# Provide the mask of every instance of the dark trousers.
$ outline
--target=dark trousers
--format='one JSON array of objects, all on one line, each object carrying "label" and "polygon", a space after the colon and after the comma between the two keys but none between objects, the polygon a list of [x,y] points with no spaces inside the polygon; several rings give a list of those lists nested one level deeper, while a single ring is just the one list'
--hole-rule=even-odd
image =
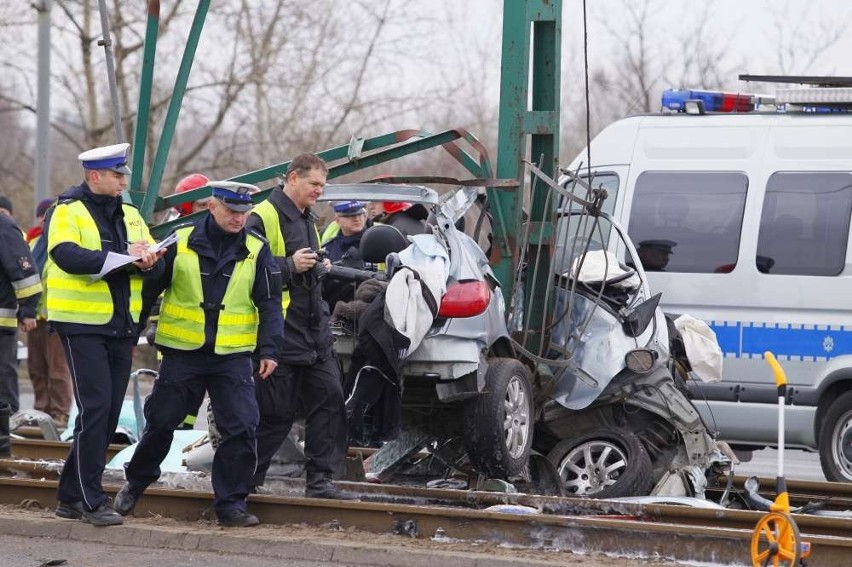
[{"label": "dark trousers", "polygon": [[258,448],[258,465],[254,480],[255,485],[262,485],[272,457],[279,448],[289,432],[299,408],[305,417],[305,440],[306,472],[332,474],[341,468],[347,445],[346,421],[340,371],[336,358],[332,357],[309,366],[280,364],[268,379],[258,381],[256,390],[260,421],[257,432]]},{"label": "dark trousers", "polygon": [[106,452],[114,434],[127,388],[132,362],[132,349],[135,344],[135,338],[115,338],[104,335],[90,334],[75,335],[61,335],[71,376],[78,413],[74,427],[74,438],[59,480],[58,499],[64,502],[81,502],[92,511],[106,501],[107,497],[102,488],[101,478],[105,466]]},{"label": "dark trousers", "polygon": [[0,402],[5,402],[11,407],[11,413],[16,413],[19,409],[19,395],[17,365],[17,343],[16,330],[14,329],[10,332],[4,329],[0,329]]},{"label": "dark trousers", "polygon": [[174,436],[174,431],[189,413],[197,412],[199,401],[208,391],[221,441],[214,455],[212,470],[212,483],[215,496],[214,504],[216,513],[246,509],[246,500],[257,461],[255,431],[258,421],[258,411],[255,398],[252,363],[249,354],[221,356],[210,353],[188,352],[169,353],[164,354],[157,380],[145,405],[146,428],[132,458],[126,466],[125,475],[128,482],[135,487],[144,488],[158,479],[161,473],[160,465],[168,453]]},{"label": "dark trousers", "polygon": [[35,400],[34,409],[44,412],[55,418],[67,418],[73,398],[70,373],[61,340],[57,333],[49,332],[47,322],[43,319],[38,319],[36,328],[27,333],[28,357],[27,361],[29,374],[33,387]]}]

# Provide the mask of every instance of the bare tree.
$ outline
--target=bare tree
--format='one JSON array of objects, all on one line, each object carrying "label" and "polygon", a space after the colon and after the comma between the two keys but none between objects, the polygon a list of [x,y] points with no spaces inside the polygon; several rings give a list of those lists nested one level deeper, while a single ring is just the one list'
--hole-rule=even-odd
[{"label": "bare tree", "polygon": [[[218,3],[208,16],[182,106],[163,184],[168,189],[177,177],[194,170],[225,177],[278,162],[302,150],[318,150],[347,141],[352,134],[373,135],[376,128],[389,129],[388,122],[424,105],[429,94],[414,85],[394,84],[395,67],[425,43],[428,33],[419,34],[422,39],[400,41],[421,25],[409,18],[412,9],[402,0],[337,2],[324,0],[307,3],[296,0],[229,0]],[[103,51],[97,44],[101,33],[96,0],[54,0],[53,129],[79,149],[110,142],[113,129]],[[178,0],[163,4],[150,116],[146,166],[150,168],[174,84],[174,78],[196,3]],[[116,75],[126,137],[130,140],[134,124],[146,17],[144,3],[110,2],[110,20],[115,57]],[[6,91],[10,108],[34,112],[34,70],[31,58],[16,70],[17,83]],[[18,21],[19,40],[34,33],[35,15],[23,7],[1,7],[6,29]],[[0,54],[0,65],[16,67],[21,50]]]},{"label": "bare tree", "polygon": [[[801,4],[786,0],[782,6],[767,2],[767,12],[772,14],[773,30],[770,43],[776,45],[777,67],[778,73],[784,75],[829,73],[833,70],[821,63],[820,59],[848,33],[848,27],[852,19],[852,12],[841,14],[834,13],[827,15],[820,11],[818,4]],[[814,73],[815,68],[824,69]]]}]

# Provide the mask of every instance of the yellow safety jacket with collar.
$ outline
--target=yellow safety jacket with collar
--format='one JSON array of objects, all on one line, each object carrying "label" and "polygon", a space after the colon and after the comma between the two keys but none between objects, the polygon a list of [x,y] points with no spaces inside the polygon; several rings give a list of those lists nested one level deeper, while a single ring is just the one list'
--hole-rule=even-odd
[{"label": "yellow safety jacket with collar", "polygon": [[335,221],[331,221],[330,223],[324,230],[320,241],[323,246],[327,244],[331,240],[340,232],[340,228],[339,224]]},{"label": "yellow safety jacket with collar", "polygon": [[[205,339],[205,311],[201,308],[204,298],[198,254],[188,246],[189,236],[196,227],[190,226],[175,231],[178,237],[171,283],[164,293],[155,340],[158,345],[185,351],[198,349],[203,346]],[[256,272],[256,262],[264,241],[248,232],[245,243],[250,253],[245,258],[236,262],[228,282],[219,313],[213,352],[220,355],[254,351],[256,345],[259,320],[258,311],[251,298]]]},{"label": "yellow safety jacket with collar", "polygon": [[[281,229],[279,219],[279,214],[274,204],[267,200],[257,205],[252,211],[258,215],[263,224],[264,230],[271,252],[274,257],[279,257],[286,256],[286,244]],[[290,296],[288,288],[282,291],[282,308],[285,318],[287,309],[290,303]],[[319,231],[314,224],[317,237],[317,243],[321,241]]]},{"label": "yellow safety jacket with collar", "polygon": [[[102,279],[92,282],[89,275],[69,274],[56,265],[50,255],[51,250],[60,243],[70,242],[90,250],[102,251],[100,233],[95,221],[82,201],[75,200],[67,203],[59,203],[55,208],[49,224],[48,237],[48,256],[45,268],[46,303],[48,319],[52,321],[99,325],[106,324],[112,319],[114,307],[109,285]],[[122,202],[127,242],[146,241],[150,244],[156,243],[149,233],[148,227],[135,207]],[[129,310],[133,322],[138,323],[142,305],[142,277],[136,273],[131,273]]]}]

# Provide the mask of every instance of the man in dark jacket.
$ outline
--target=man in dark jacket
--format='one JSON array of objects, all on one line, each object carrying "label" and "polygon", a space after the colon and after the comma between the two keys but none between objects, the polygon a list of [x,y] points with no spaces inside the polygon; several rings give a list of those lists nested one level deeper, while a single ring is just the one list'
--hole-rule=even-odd
[{"label": "man in dark jacket", "polygon": [[213,460],[212,482],[215,495],[214,506],[220,526],[245,527],[259,524],[258,519],[245,510],[256,461],[255,429],[258,419],[252,364],[252,351],[260,359],[258,375],[263,380],[274,370],[283,336],[280,272],[263,237],[244,229],[252,204],[248,184],[219,181],[210,183],[212,199],[207,203],[210,214],[195,223],[175,229],[176,243],[169,246],[163,276],[145,283],[143,294],[143,316],[149,313],[154,302],[164,290],[155,342],[163,354],[160,372],[145,408],[147,420],[145,431],[125,471],[127,482],[116,496],[115,507],[122,516],[130,513],[147,486],[160,477],[160,465],[170,449],[174,431],[190,411],[197,410],[198,401],[207,390],[221,438]]},{"label": "man in dark jacket", "polygon": [[110,506],[101,482],[107,448],[115,432],[129,379],[133,349],[138,339],[142,277],[156,277],[162,269],[161,254],[148,250],[155,243],[137,209],[121,199],[128,182],[127,153],[130,145],[125,143],[93,149],[79,155],[85,174],[85,182],[63,193],[46,221],[48,238],[48,258],[45,273],[48,322],[61,338],[71,373],[78,413],[74,429],[74,438],[59,481],[57,517],[82,520],[97,526],[121,525],[123,519]]},{"label": "man in dark jacket", "polygon": [[275,188],[267,201],[255,207],[248,225],[263,232],[281,269],[284,288],[282,303],[285,314],[285,340],[279,366],[269,379],[258,382],[256,391],[260,414],[258,430],[258,464],[254,485],[262,485],[271,460],[290,430],[297,409],[301,408],[305,416],[306,497],[352,499],[333,485],[331,476],[342,467],[346,446],[346,421],[340,371],[333,347],[333,339],[329,326],[329,309],[322,297],[322,275],[330,264],[318,264],[316,251],[320,240],[312,210],[326,183],[327,167],[315,154],[300,154],[289,165],[284,186]]},{"label": "man in dark jacket", "polygon": [[[367,225],[367,212],[364,203],[359,201],[347,201],[334,204],[335,218],[332,225],[325,231],[323,242],[327,257],[331,263],[347,267],[364,268],[364,264],[360,252],[360,242]],[[340,301],[353,301],[356,284],[332,278],[325,278],[323,284],[323,297],[328,304],[330,312],[334,312],[335,305]]]},{"label": "man in dark jacket", "polygon": [[[9,414],[19,411],[19,398],[18,379],[16,367],[17,359],[17,344],[16,331],[19,327],[24,332],[29,332],[36,327],[36,311],[42,289],[38,268],[25,242],[20,228],[10,216],[0,214],[0,297],[0,405],[7,421]],[[8,436],[8,420],[4,431]]]}]

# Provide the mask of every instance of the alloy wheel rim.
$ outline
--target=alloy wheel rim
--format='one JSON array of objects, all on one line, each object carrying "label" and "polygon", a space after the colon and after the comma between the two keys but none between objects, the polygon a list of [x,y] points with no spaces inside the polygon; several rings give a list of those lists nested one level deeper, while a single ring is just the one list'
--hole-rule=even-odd
[{"label": "alloy wheel rim", "polygon": [[528,396],[522,380],[519,376],[515,375],[508,382],[504,401],[505,413],[504,428],[506,449],[512,458],[517,459],[524,454],[530,436],[530,418]]},{"label": "alloy wheel rim", "polygon": [[620,447],[609,441],[594,440],[582,444],[570,451],[559,464],[558,471],[565,487],[570,493],[579,495],[594,494],[616,483],[627,467],[627,457]]}]

